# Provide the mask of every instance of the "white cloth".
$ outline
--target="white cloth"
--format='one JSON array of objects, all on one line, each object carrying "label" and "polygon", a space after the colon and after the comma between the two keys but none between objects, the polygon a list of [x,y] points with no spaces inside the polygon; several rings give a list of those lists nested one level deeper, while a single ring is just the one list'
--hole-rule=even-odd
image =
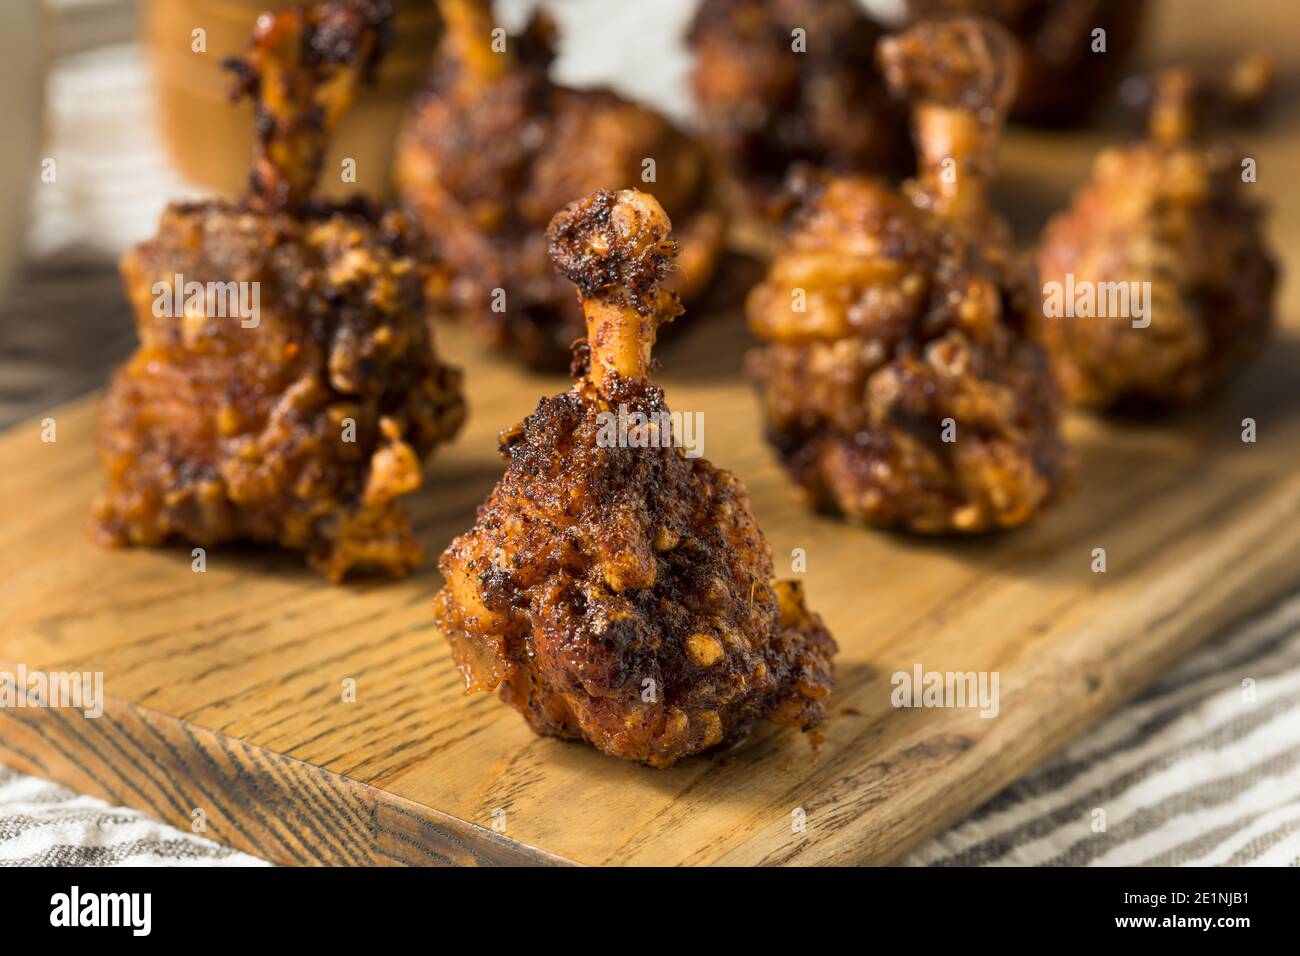
[{"label": "white cloth", "polygon": [[78,794],[63,787],[0,766],[0,866],[266,866],[266,862],[151,819],[146,814],[130,809],[113,807],[99,799]]},{"label": "white cloth", "polygon": [[1049,761],[1007,789],[957,827],[913,853],[907,862],[914,865],[1246,865],[1300,865],[1300,595],[1296,595],[1186,659],[1150,690],[1086,732]]}]

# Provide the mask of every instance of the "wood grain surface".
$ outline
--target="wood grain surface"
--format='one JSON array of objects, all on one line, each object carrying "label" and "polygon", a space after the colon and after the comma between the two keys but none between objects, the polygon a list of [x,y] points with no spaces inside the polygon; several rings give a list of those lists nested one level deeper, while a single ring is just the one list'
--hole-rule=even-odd
[{"label": "wood grain surface", "polygon": [[[1080,464],[1075,496],[1029,529],[976,540],[921,540],[858,528],[804,511],[760,438],[756,406],[737,372],[747,340],[738,313],[699,311],[659,353],[671,407],[705,413],[705,455],[746,482],[783,576],[795,547],[807,551],[807,597],[842,644],[831,719],[818,736],[765,727],[734,749],[659,772],[607,758],[586,746],[535,737],[515,712],[488,695],[466,696],[430,614],[437,551],[472,522],[474,510],[501,473],[494,436],[564,384],[483,359],[460,331],[439,332],[443,351],[467,368],[471,419],[463,435],[432,462],[425,487],[407,500],[430,558],[409,581],[328,587],[291,554],[247,548],[211,549],[204,574],[192,572],[189,550],[104,551],[87,542],[82,526],[100,482],[94,448],[94,399],[82,399],[45,413],[57,422],[57,442],[42,443],[40,415],[0,435],[0,668],[103,672],[110,703],[96,720],[65,709],[0,709],[0,761],[189,827],[199,811],[209,837],[276,861],[297,864],[385,863],[796,864],[889,862],[957,820],[1154,677],[1189,648],[1300,582],[1300,304],[1297,293],[1300,205],[1288,176],[1300,160],[1295,114],[1287,111],[1251,138],[1285,271],[1281,312],[1287,331],[1249,372],[1203,407],[1168,420],[1106,423],[1078,416],[1067,424]],[[1007,144],[1001,196],[1029,227],[1060,202],[1108,134],[1016,133]],[[890,676],[918,665],[929,671],[996,671],[1001,688],[998,716],[982,719],[975,709],[894,709]],[[1242,23],[1222,11],[1192,26],[1168,21],[1164,37],[1183,37],[1192,55],[1213,43],[1251,49],[1261,30],[1285,32],[1278,24]],[[1258,420],[1258,442],[1240,441],[1245,416]],[[1107,573],[1090,571],[1094,548],[1106,548]],[[343,701],[345,682],[355,682],[356,702]],[[791,826],[796,808],[807,817],[802,832]]]}]

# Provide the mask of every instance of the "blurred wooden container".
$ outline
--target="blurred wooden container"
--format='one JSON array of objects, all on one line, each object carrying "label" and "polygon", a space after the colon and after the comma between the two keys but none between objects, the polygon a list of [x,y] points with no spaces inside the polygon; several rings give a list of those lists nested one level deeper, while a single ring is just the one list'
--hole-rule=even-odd
[{"label": "blurred wooden container", "polygon": [[[246,101],[233,105],[227,96],[233,79],[220,65],[225,58],[243,51],[259,13],[303,4],[299,0],[146,0],[141,21],[142,39],[155,74],[160,125],[168,155],[178,171],[190,181],[226,194],[240,194],[247,184],[253,140],[251,107]],[[382,64],[373,86],[364,89],[338,128],[321,177],[320,194],[335,199],[359,191],[380,195],[388,194],[393,150],[398,128],[412,98],[425,79],[439,29],[433,2],[407,2],[399,6],[396,43]],[[337,172],[344,157],[356,160],[356,183],[343,183]],[[206,52],[194,52],[194,30],[205,30]]]}]

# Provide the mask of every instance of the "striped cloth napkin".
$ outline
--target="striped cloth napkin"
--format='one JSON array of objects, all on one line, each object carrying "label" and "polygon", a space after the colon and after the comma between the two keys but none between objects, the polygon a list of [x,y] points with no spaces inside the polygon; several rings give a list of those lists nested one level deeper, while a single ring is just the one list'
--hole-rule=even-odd
[{"label": "striped cloth napkin", "polygon": [[78,794],[64,787],[0,766],[0,866],[265,866],[264,861],[155,821],[136,810],[113,807],[101,800]]},{"label": "striped cloth napkin", "polygon": [[[963,823],[916,851],[905,862],[910,865],[1300,865],[1300,596],[1295,596],[1187,659],[1156,686],[1078,739],[1061,753],[987,803]],[[152,820],[142,814],[0,767],[0,865],[257,865],[262,861]],[[1242,680],[1253,680],[1253,695],[1243,695]],[[1097,833],[1098,810],[1104,811],[1105,830]]]},{"label": "striped cloth napkin", "polygon": [[915,865],[1300,865],[1300,594],[1190,656],[1150,690],[1084,734],[1055,757],[987,803],[962,824],[915,852],[906,862]]}]

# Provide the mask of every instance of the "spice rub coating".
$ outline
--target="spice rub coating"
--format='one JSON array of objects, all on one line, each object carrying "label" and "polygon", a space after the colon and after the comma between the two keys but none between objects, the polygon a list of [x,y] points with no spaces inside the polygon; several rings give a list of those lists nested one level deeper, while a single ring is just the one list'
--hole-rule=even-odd
[{"label": "spice rub coating", "polygon": [[716,203],[703,148],[664,118],[605,89],[572,90],[549,81],[554,33],[550,20],[535,16],[522,34],[505,38],[493,49],[494,23],[486,0],[443,0],[439,5],[446,23],[428,88],[417,102],[399,140],[394,171],[404,205],[428,234],[427,258],[437,266],[428,290],[436,311],[468,322],[489,346],[529,365],[560,368],[566,364],[574,341],[583,335],[583,320],[571,287],[551,266],[545,230],[555,209],[594,190],[638,185],[675,212],[682,255],[668,285],[688,299],[705,290],[722,248],[725,220]]},{"label": "spice rub coating", "polygon": [[1262,230],[1262,211],[1242,179],[1241,158],[1227,145],[1202,146],[1193,139],[1199,105],[1193,78],[1183,70],[1170,70],[1155,82],[1148,140],[1104,150],[1096,159],[1091,179],[1078,190],[1070,205],[1047,224],[1036,257],[1044,288],[1085,289],[1094,296],[1091,306],[1066,309],[1064,299],[1037,313],[1034,330],[1047,349],[1067,400],[1088,407],[1168,408],[1194,401],[1257,355],[1271,334],[1277,269]]},{"label": "spice rub coating", "polygon": [[875,47],[884,31],[852,0],[704,0],[687,35],[694,55],[692,84],[706,141],[725,176],[732,202],[755,216],[776,216],[781,210],[780,188],[790,167],[802,161],[846,172],[859,171],[904,175],[911,167],[904,112],[889,96],[874,61]]},{"label": "spice rub coating", "polygon": [[1067,453],[1059,433],[1059,401],[1042,348],[1027,335],[1028,316],[1038,306],[1031,270],[1009,249],[1009,229],[986,201],[992,149],[1009,96],[1009,39],[989,21],[958,19],[920,25],[881,45],[885,75],[912,98],[919,174],[901,193],[872,178],[800,171],[790,186],[799,200],[784,245],[746,304],[751,331],[765,344],[751,353],[746,364],[760,396],[768,437],[793,478],[817,506],[877,525],[925,533],[979,532],[1023,524],[1060,496],[1067,483]]},{"label": "spice rub coating", "polygon": [[[507,472],[481,508],[474,527],[451,543],[439,563],[447,584],[436,599],[435,614],[469,689],[495,689],[541,734],[588,741],[608,754],[665,768],[685,756],[740,740],[760,718],[807,729],[824,719],[835,643],[793,582],[775,582],[770,550],[754,519],[747,492],[734,476],[664,440],[673,427],[661,390],[648,379],[655,328],[677,312],[676,300],[657,287],[672,250],[668,219],[654,198],[632,191],[591,195],[558,213],[549,231],[557,267],[578,275],[592,338],[575,353],[575,385],[563,394],[542,400],[533,414],[501,437]],[[641,445],[610,440],[610,428],[619,415],[644,417]]]},{"label": "spice rub coating", "polygon": [[[1017,39],[1020,54],[1011,113],[1013,120],[1049,126],[1077,123],[1113,88],[1142,33],[1148,0],[907,0],[907,15],[915,21],[952,16],[980,16],[994,19]],[[1093,49],[1099,43],[1098,30],[1104,31],[1104,50]]]},{"label": "spice rub coating", "polygon": [[[102,544],[156,545],[179,538],[205,547],[243,539],[305,551],[312,566],[334,581],[355,567],[402,575],[416,566],[422,554],[397,499],[420,486],[423,461],[437,444],[454,436],[465,415],[459,373],[438,361],[425,320],[422,269],[410,258],[411,230],[401,216],[359,199],[340,206],[320,205],[301,193],[314,183],[324,138],[302,148],[297,131],[312,127],[298,108],[320,119],[311,94],[277,115],[276,129],[259,148],[251,195],[240,200],[173,203],[164,211],[157,236],[125,254],[120,268],[141,341],[135,353],[114,375],[101,407],[99,444],[108,485],[94,506],[90,532]],[[240,78],[241,90],[266,93],[269,73],[337,93],[368,60],[356,51],[373,48],[385,20],[372,18],[377,4],[338,4],[262,17]],[[360,34],[339,33],[350,23]]]}]

